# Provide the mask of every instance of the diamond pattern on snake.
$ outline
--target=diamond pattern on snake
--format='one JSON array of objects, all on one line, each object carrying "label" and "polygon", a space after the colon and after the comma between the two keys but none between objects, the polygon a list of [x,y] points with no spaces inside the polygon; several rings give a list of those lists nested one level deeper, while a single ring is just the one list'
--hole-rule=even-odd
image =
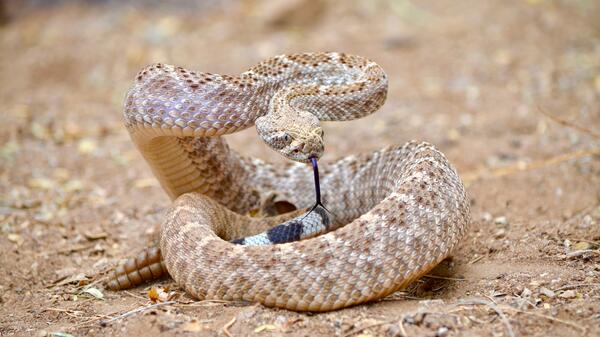
[{"label": "diamond pattern on snake", "polygon": [[[161,227],[159,245],[147,249],[118,267],[107,285],[114,290],[130,287],[168,273],[186,292],[199,299],[243,300],[298,311],[328,311],[379,299],[407,286],[449,256],[468,230],[470,211],[464,187],[456,171],[441,152],[428,143],[412,141],[403,145],[391,145],[371,153],[355,154],[333,161],[319,161],[322,205],[308,212],[315,203],[314,176],[309,163],[320,158],[326,149],[321,122],[353,120],[372,114],[382,106],[387,96],[388,78],[379,64],[362,57],[332,52],[283,55],[270,58],[237,76],[196,72],[179,67],[158,63],[145,68],[138,74],[125,99],[124,120],[132,140],[173,202]],[[283,164],[274,164],[230,150],[223,136],[254,126],[261,138],[270,148],[290,160]],[[259,207],[265,196],[274,193],[297,206],[297,211],[270,217],[256,218],[247,216],[248,211]],[[315,221],[318,235],[303,236],[307,221]],[[280,237],[277,228],[290,230],[283,243],[276,244]],[[255,238],[260,245],[251,245]]]}]

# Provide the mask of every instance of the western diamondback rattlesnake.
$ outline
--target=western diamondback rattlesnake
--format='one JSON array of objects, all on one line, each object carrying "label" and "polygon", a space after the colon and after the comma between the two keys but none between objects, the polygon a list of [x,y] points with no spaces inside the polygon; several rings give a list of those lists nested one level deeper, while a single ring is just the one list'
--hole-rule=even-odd
[{"label": "western diamondback rattlesnake", "polygon": [[[334,162],[322,164],[323,201],[335,216],[336,230],[309,240],[261,247],[235,245],[226,241],[259,233],[293,215],[256,219],[242,215],[259,205],[261,194],[274,191],[304,209],[313,202],[311,169],[304,162],[323,153],[323,133],[319,122],[357,119],[375,111],[384,103],[387,92],[387,76],[377,64],[361,57],[337,53],[307,53],[273,57],[236,77],[197,72],[158,63],[141,71],[125,99],[125,122],[133,140],[174,202],[161,229],[160,248],[168,272],[187,292],[200,299],[246,300],[294,310],[327,311],[380,298],[401,288],[430,270],[449,254],[466,232],[469,221],[469,207],[463,186],[456,172],[441,153],[429,144],[411,142],[401,146],[391,146],[370,154],[350,156]],[[254,125],[268,146],[294,161],[277,166],[230,151],[222,136]],[[114,289],[161,274],[160,255],[157,247],[121,268],[111,283]]]}]

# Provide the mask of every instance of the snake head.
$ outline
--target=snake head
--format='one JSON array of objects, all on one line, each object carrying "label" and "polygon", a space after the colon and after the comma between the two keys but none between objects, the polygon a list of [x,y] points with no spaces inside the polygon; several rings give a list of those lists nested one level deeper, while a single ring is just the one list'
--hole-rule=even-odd
[{"label": "snake head", "polygon": [[285,157],[292,160],[305,163],[309,163],[311,157],[320,158],[324,151],[323,130],[317,117],[307,112],[303,113],[283,116],[264,115],[256,119],[255,124],[259,135],[268,146]]}]

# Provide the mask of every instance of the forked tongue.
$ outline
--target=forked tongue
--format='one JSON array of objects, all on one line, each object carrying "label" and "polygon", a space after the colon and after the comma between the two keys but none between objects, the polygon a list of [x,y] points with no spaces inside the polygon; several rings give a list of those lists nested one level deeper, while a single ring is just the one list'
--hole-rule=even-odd
[{"label": "forked tongue", "polygon": [[317,158],[315,157],[311,157],[311,162],[313,167],[314,179],[316,198],[316,202],[314,208],[318,206],[323,206],[321,200],[320,185],[319,178],[318,165]]},{"label": "forked tongue", "polygon": [[318,165],[317,158],[315,157],[311,157],[310,159],[312,164],[314,176],[315,192],[316,196],[316,200],[315,205],[311,208],[307,214],[308,215],[309,214],[317,208],[319,207],[326,211],[327,213],[332,214],[322,203],[321,199],[321,195],[319,178]]}]

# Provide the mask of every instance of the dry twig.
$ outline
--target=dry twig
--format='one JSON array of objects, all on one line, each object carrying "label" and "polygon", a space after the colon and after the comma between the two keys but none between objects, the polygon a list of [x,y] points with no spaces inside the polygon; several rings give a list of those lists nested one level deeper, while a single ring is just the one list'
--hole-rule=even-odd
[{"label": "dry twig", "polygon": [[126,290],[123,290],[123,294],[124,293],[134,298],[146,301],[147,299],[148,301],[148,298],[138,295]]},{"label": "dry twig", "polygon": [[515,337],[515,335],[511,325],[508,319],[502,310],[497,305],[492,302],[481,299],[472,299],[470,300],[460,301],[458,305],[484,305],[495,311],[496,313],[504,324],[506,328],[509,337]]},{"label": "dry twig", "polygon": [[578,284],[575,284],[567,285],[553,290],[556,292],[566,290],[577,289],[575,288],[585,287],[600,286],[600,283],[582,283]]},{"label": "dry twig", "polygon": [[566,258],[574,258],[582,256],[587,254],[591,254],[600,255],[600,250],[586,249],[582,250],[578,250],[570,252],[565,255]]},{"label": "dry twig", "polygon": [[424,275],[423,277],[425,278],[438,279],[456,281],[466,281],[466,279],[464,278],[459,278],[449,277],[434,275]]},{"label": "dry twig", "polygon": [[593,137],[598,138],[600,139],[600,133],[597,132],[579,125],[572,122],[556,116],[549,113],[543,109],[538,104],[538,110],[539,112],[555,122],[562,125],[576,130],[587,134]]},{"label": "dry twig", "polygon": [[[394,323],[392,322],[394,321],[380,321],[382,322],[373,323],[349,332],[350,333],[345,334],[344,337],[347,337],[355,335],[363,331],[368,329],[386,324]],[[401,331],[405,330],[403,329],[405,328],[401,327]]]},{"label": "dry twig", "polygon": [[405,316],[402,316],[398,324],[401,336],[404,337],[408,337],[408,335],[404,327],[403,321],[404,321]]},{"label": "dry twig", "polygon": [[229,331],[228,329],[235,323],[236,319],[236,317],[233,317],[228,323],[223,326],[222,330],[224,334],[228,337],[233,337],[233,336]]},{"label": "dry twig", "polygon": [[112,322],[129,317],[136,314],[143,312],[147,310],[153,309],[160,306],[167,305],[176,304],[176,302],[174,301],[168,301],[166,302],[162,302],[146,306],[140,307],[117,316],[100,322],[101,326],[105,326]]},{"label": "dry twig", "polygon": [[546,159],[538,160],[527,163],[520,162],[514,165],[511,165],[491,170],[488,169],[478,170],[464,174],[463,180],[466,184],[470,184],[487,176],[496,177],[500,177],[510,175],[519,172],[528,171],[562,163],[570,160],[577,159],[600,154],[600,147],[583,150],[579,150],[554,156]]}]

